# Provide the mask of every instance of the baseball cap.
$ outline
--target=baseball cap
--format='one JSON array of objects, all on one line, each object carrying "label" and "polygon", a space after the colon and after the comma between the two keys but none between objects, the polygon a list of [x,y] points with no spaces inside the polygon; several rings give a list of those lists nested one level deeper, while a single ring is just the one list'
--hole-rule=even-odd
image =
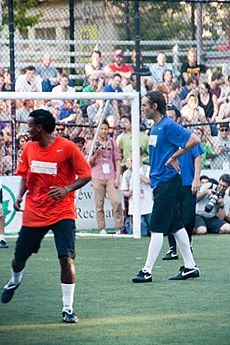
[{"label": "baseball cap", "polygon": [[120,56],[118,55],[124,56],[124,53],[122,49],[117,49],[116,51],[115,49],[114,56]]}]

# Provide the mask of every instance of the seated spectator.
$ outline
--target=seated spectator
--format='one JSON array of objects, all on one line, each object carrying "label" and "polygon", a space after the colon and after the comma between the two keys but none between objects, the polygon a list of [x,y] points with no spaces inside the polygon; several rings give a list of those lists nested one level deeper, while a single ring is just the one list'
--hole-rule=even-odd
[{"label": "seated spectator", "polygon": [[150,68],[151,74],[154,81],[157,85],[158,85],[162,84],[163,80],[163,73],[167,70],[172,70],[172,68],[171,64],[167,63],[166,64],[167,57],[166,59],[166,54],[163,52],[159,52],[161,53],[158,53],[155,64],[151,64],[149,68]]},{"label": "seated spectator", "polygon": [[193,92],[190,92],[187,96],[187,100],[186,105],[182,107],[181,112],[181,120],[183,125],[190,124],[192,124],[205,123],[206,121],[205,113],[203,108],[198,105],[198,99],[197,95]]},{"label": "seated spectator", "polygon": [[194,133],[200,138],[201,142],[201,145],[204,151],[204,152],[201,156],[201,169],[207,169],[211,168],[211,159],[213,155],[213,145],[212,140],[211,140],[209,135],[208,134],[204,135],[205,126],[197,126],[196,128],[195,126]]},{"label": "seated spectator", "polygon": [[[99,92],[101,89],[101,87],[99,83],[99,78],[96,76],[90,76],[88,80],[89,80],[89,85],[83,88],[82,92]],[[81,100],[80,103],[80,108],[84,110],[86,113],[87,106],[93,103],[93,101],[89,100]]]},{"label": "seated spectator", "polygon": [[131,74],[134,73],[134,69],[129,65],[124,63],[124,53],[122,49],[117,49],[114,53],[114,61],[113,63],[106,66],[105,66],[104,70],[111,78],[115,72],[120,74],[122,79],[123,79],[123,84],[124,86],[127,85],[127,81],[130,77]]},{"label": "seated spectator", "polygon": [[72,116],[70,119],[69,117],[70,115],[75,114],[73,109],[74,101],[72,100],[64,100],[64,102],[60,107],[60,112],[57,116],[59,121],[63,123],[72,122],[73,122]]},{"label": "seated spectator", "polygon": [[[69,78],[67,74],[62,74],[60,77],[60,84],[56,86],[53,87],[52,92],[55,93],[63,93],[61,92],[68,93],[75,93],[75,89],[67,84],[69,84]],[[60,105],[63,104],[63,100],[59,100]]]},{"label": "seated spectator", "polygon": [[[212,94],[208,83],[202,83],[204,82],[200,83],[199,90],[200,92],[198,96],[198,105],[204,109],[206,120],[211,121],[209,122],[214,122],[215,121],[218,114],[218,106],[217,99],[216,95]],[[217,130],[216,125],[214,123],[210,124],[211,133],[212,137],[217,135]]]},{"label": "seated spectator", "polygon": [[229,170],[230,168],[230,126],[229,122],[224,122],[219,125],[218,126],[218,135],[215,137],[213,137],[213,151],[214,156],[211,161],[211,168],[214,169],[218,169]]},{"label": "seated spectator", "polygon": [[40,77],[36,75],[36,71],[34,66],[27,66],[25,69],[25,74],[20,75],[16,80],[15,89],[16,92],[42,92],[42,86],[41,79]]},{"label": "seated spectator", "polygon": [[4,78],[4,82],[3,86],[2,91],[11,91],[11,79],[10,70],[7,68],[6,68],[3,73]]},{"label": "seated spectator", "polygon": [[55,126],[54,135],[55,136],[65,137],[66,133],[66,127],[62,124],[58,124]]},{"label": "seated spectator", "polygon": [[16,127],[17,135],[19,135],[24,134],[27,130],[27,123],[30,112],[34,110],[34,101],[32,100],[24,100],[21,105],[17,110],[16,108],[16,122],[17,120]]},{"label": "seated spectator", "polygon": [[8,176],[8,175],[12,175],[12,143],[11,139],[10,141],[6,140],[4,144],[5,145],[6,153],[4,157],[2,158],[3,168],[3,175]]},{"label": "seated spectator", "polygon": [[211,75],[211,71],[205,65],[197,63],[197,52],[195,48],[190,48],[187,53],[187,61],[183,63],[182,62],[181,71],[182,86],[184,86],[189,77],[193,76],[199,81],[200,76],[202,73],[206,73],[209,77],[209,79]]},{"label": "seated spectator", "polygon": [[[96,100],[95,103],[87,107],[87,110],[88,120],[90,124],[96,125],[98,124],[104,109],[105,102],[102,100]],[[114,116],[112,117],[117,117],[117,115],[118,115],[116,110],[109,102],[105,115],[105,119],[110,115]]]},{"label": "seated spectator", "polygon": [[180,111],[182,106],[181,105],[181,100],[179,96],[181,87],[179,82],[177,81],[175,81],[171,83],[171,88],[168,97],[168,104],[172,104],[175,107]]},{"label": "seated spectator", "polygon": [[42,58],[42,64],[36,68],[36,73],[41,77],[42,81],[42,91],[48,92],[52,91],[53,87],[57,85],[59,85],[58,84],[60,80],[60,75],[58,71],[55,67],[51,66],[52,60],[51,55],[49,54],[44,54]]},{"label": "seated spectator", "polygon": [[22,152],[26,144],[29,140],[29,136],[26,134],[20,134],[17,138],[18,142],[17,159],[17,164],[20,161]]},{"label": "seated spectator", "polygon": [[223,95],[223,88],[222,88],[225,83],[225,81],[223,73],[219,71],[214,71],[216,72],[213,72],[210,85],[211,89],[211,93],[217,97],[218,101],[222,99]]},{"label": "seated spectator", "polygon": [[188,77],[188,78],[185,85],[181,87],[180,98],[182,102],[182,106],[186,104],[186,100],[187,96],[191,91],[195,91],[195,90],[197,86],[197,80],[193,75],[192,77]]},{"label": "seated spectator", "polygon": [[[141,225],[141,236],[148,236],[150,233],[150,223],[153,204],[153,197],[152,190],[150,186],[150,181],[149,177],[150,167],[149,165],[143,164],[143,152],[144,151],[140,150],[140,203]],[[132,161],[130,158],[127,162],[128,169],[124,172],[122,179],[121,189],[124,196],[128,198],[128,212],[129,216],[133,216],[133,185],[134,183],[132,175]]]},{"label": "seated spectator", "polygon": [[72,139],[72,140],[80,150],[84,153],[85,153],[84,150],[84,146],[86,142],[85,138],[83,137],[77,136]]},{"label": "seated spectator", "polygon": [[209,182],[203,185],[200,190],[197,194],[196,215],[195,228],[194,232],[199,235],[202,235],[208,233],[217,233],[221,234],[230,233],[230,224],[224,220],[226,216],[229,212],[229,204],[230,200],[226,192],[230,185],[230,174],[224,174],[220,177],[218,185],[213,184]]},{"label": "seated spectator", "polygon": [[99,47],[95,47],[93,51],[91,53],[91,62],[87,63],[84,68],[85,69],[85,73],[87,78],[91,77],[95,77],[95,76],[99,78],[102,77],[104,77],[104,70],[103,72],[104,67],[103,63],[101,61],[101,55],[102,57],[100,50],[97,48]]},{"label": "seated spectator", "polygon": [[111,84],[109,85],[105,85],[104,87],[104,91],[107,92],[123,92],[122,88],[120,87],[122,79],[122,75],[121,77],[120,73],[114,73],[113,77],[112,78]]},{"label": "seated spectator", "polygon": [[[143,77],[151,77],[151,72],[148,66],[143,64],[143,58],[141,52],[140,55],[140,76]],[[132,63],[131,67],[133,68],[134,72],[137,72],[136,59],[136,51],[137,50],[133,49],[131,55],[131,59]]]},{"label": "seated spectator", "polygon": [[165,93],[169,94],[170,93],[173,81],[173,76],[172,71],[167,69],[168,70],[165,70],[162,77],[163,81],[159,86],[161,90]]},{"label": "seated spectator", "polygon": [[[129,80],[129,84],[123,88],[123,91],[126,92],[136,92],[136,88],[137,78],[135,73],[132,73]],[[143,97],[147,92],[145,85],[144,86],[141,82],[141,97]]]}]

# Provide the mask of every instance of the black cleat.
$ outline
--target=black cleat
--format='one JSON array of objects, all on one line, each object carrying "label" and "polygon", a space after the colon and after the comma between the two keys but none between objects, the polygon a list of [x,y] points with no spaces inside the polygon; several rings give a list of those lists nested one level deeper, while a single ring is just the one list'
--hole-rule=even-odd
[{"label": "black cleat", "polygon": [[1,298],[2,303],[6,303],[5,304],[9,302],[12,298],[16,289],[19,287],[20,283],[19,284],[15,284],[9,283],[4,287]]},{"label": "black cleat", "polygon": [[151,273],[147,272],[143,272],[141,269],[138,274],[133,278],[132,279],[133,283],[143,283],[152,282],[152,277]]},{"label": "black cleat", "polygon": [[168,279],[171,280],[185,280],[191,278],[198,278],[200,276],[200,272],[198,268],[197,267],[191,268],[186,268],[183,266],[181,267],[180,268],[179,273],[177,275],[169,277]]},{"label": "black cleat", "polygon": [[178,260],[178,255],[176,251],[171,247],[164,257],[163,256],[162,260]]},{"label": "black cleat", "polygon": [[3,240],[1,240],[0,243],[0,248],[8,248],[8,244],[7,241]]},{"label": "black cleat", "polygon": [[63,311],[62,314],[63,318],[63,322],[68,323],[77,323],[79,320],[77,316],[76,317],[75,313],[72,312],[71,314],[65,311]]}]

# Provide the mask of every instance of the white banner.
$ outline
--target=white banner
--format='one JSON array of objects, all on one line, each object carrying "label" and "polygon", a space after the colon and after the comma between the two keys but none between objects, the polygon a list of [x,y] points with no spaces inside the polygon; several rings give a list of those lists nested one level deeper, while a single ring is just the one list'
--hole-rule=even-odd
[{"label": "white banner", "polygon": [[[3,188],[3,206],[5,218],[5,234],[17,234],[20,229],[22,222],[22,212],[16,212],[13,207],[14,200],[18,194],[20,177],[14,176],[3,176],[1,177]],[[97,228],[94,197],[94,193],[90,182],[80,190],[78,201],[76,198],[76,207],[77,213],[76,228],[82,230],[93,229],[97,229]],[[106,223],[106,228],[114,228],[113,212],[110,201],[106,197],[104,207]],[[36,224],[33,225],[36,227]],[[22,208],[23,210],[23,203]]]}]

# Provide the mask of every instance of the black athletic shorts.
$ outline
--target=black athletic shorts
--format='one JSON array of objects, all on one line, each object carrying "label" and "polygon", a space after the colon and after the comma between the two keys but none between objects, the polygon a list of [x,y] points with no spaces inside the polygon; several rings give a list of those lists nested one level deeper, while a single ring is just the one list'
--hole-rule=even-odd
[{"label": "black athletic shorts", "polygon": [[184,225],[181,219],[180,205],[181,199],[182,187],[181,178],[179,174],[170,180],[159,184],[154,191],[154,203],[151,217],[150,228],[150,232],[157,232],[167,234],[170,232],[175,232],[184,227]]},{"label": "black athletic shorts", "polygon": [[57,251],[58,257],[66,256],[75,259],[75,224],[74,220],[68,219],[64,219],[52,225],[41,227],[32,227],[22,226],[16,244],[15,253],[15,257],[17,261],[26,261],[33,253],[37,253],[39,249],[42,240],[49,230],[53,231],[55,243]]}]

